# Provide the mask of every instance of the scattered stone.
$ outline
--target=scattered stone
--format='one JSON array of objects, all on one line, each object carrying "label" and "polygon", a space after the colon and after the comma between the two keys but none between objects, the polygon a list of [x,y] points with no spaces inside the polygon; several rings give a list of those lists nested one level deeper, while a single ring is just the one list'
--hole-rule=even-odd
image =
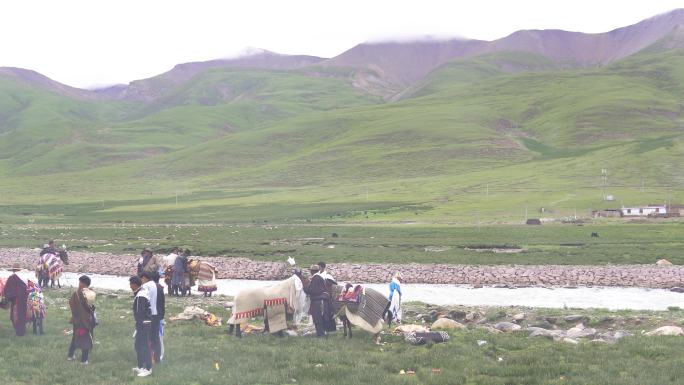
[{"label": "scattered stone", "polygon": [[542,320],[539,320],[530,325],[532,327],[547,329],[552,329],[553,327],[553,325],[544,319],[540,319]]},{"label": "scattered stone", "polygon": [[666,259],[661,259],[656,262],[657,267],[658,266],[673,266],[673,264],[669,261]]},{"label": "scattered stone", "polygon": [[431,329],[457,330],[465,328],[466,327],[462,324],[448,318],[441,318],[437,320],[432,324]]},{"label": "scattered stone", "polygon": [[558,330],[549,330],[541,328],[531,327],[526,329],[526,330],[531,331],[530,335],[528,337],[532,338],[533,337],[542,337],[552,339],[557,339],[561,337],[562,335],[562,331]]},{"label": "scattered stone", "polygon": [[674,287],[670,289],[671,292],[684,293],[684,288],[682,287]]},{"label": "scattered stone", "polygon": [[509,332],[516,331],[521,329],[521,326],[514,323],[508,322],[500,322],[494,325],[495,330],[496,329],[505,332]]},{"label": "scattered stone", "polygon": [[477,313],[473,312],[469,312],[465,317],[466,322],[467,321],[471,321],[471,322],[477,318],[478,317]]},{"label": "scattered stone", "polygon": [[681,327],[673,326],[664,326],[651,331],[644,334],[650,336],[679,336],[684,335],[684,331]]},{"label": "scattered stone", "polygon": [[548,322],[550,324],[554,325],[556,324],[558,320],[557,317],[554,317],[550,316],[545,318],[546,322]]},{"label": "scattered stone", "polygon": [[480,325],[476,328],[480,330],[486,331],[493,334],[499,334],[503,332],[488,325]]},{"label": "scattered stone", "polygon": [[576,345],[579,344],[579,341],[575,339],[566,337],[562,339],[562,343],[563,342]]},{"label": "scattered stone", "polygon": [[586,321],[588,318],[586,316],[582,315],[569,315],[564,317],[564,321],[572,323],[573,322]]},{"label": "scattered stone", "polygon": [[462,320],[466,318],[467,314],[466,312],[457,310],[453,310],[448,313],[448,317],[455,320]]},{"label": "scattered stone", "polygon": [[587,328],[581,323],[576,326],[566,331],[565,336],[571,338],[582,338],[594,336],[596,334],[596,330],[592,328]]},{"label": "scattered stone", "polygon": [[517,322],[518,323],[524,320],[526,316],[525,313],[518,313],[513,316],[513,320]]}]

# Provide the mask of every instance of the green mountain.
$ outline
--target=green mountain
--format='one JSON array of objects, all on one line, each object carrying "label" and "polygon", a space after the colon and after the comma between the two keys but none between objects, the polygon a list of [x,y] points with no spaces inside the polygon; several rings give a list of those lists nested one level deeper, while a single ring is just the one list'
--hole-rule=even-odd
[{"label": "green mountain", "polygon": [[[619,199],[612,205],[684,200],[682,160],[684,153],[684,56],[682,28],[677,26],[644,40],[620,30],[618,35],[652,43],[634,54],[593,65],[573,65],[533,50],[504,50],[451,58],[417,80],[396,82],[398,63],[392,63],[393,73],[371,66],[332,66],[335,61],[270,55],[255,62],[196,64],[191,75],[163,75],[159,81],[135,82],[128,91],[78,91],[19,71],[0,72],[0,221],[105,221],[128,220],[172,221],[407,220],[448,222],[511,221],[544,208],[543,216],[562,217],[604,206],[603,195],[610,193]],[[142,89],[149,91],[145,100],[124,97]],[[537,34],[558,40],[559,33]]]}]

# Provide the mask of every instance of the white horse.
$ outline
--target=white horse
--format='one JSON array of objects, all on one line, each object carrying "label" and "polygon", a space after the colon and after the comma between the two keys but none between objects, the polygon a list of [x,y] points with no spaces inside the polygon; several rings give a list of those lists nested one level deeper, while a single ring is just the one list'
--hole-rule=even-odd
[{"label": "white horse", "polygon": [[235,297],[231,318],[227,321],[229,334],[235,330],[235,336],[241,337],[240,325],[250,318],[257,316],[264,316],[265,327],[271,334],[287,329],[286,320],[291,317],[295,323],[299,323],[304,315],[308,312],[308,302],[303,290],[303,284],[299,277],[294,275],[287,279],[268,286],[241,290]]}]

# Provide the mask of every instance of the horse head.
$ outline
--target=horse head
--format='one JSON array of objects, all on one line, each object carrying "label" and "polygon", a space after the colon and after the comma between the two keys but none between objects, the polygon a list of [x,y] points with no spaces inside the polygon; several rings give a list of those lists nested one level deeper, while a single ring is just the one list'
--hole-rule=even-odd
[{"label": "horse head", "polygon": [[68,259],[68,254],[66,250],[65,249],[61,249],[60,251],[59,249],[58,255],[61,261],[66,265],[68,265],[69,264]]}]

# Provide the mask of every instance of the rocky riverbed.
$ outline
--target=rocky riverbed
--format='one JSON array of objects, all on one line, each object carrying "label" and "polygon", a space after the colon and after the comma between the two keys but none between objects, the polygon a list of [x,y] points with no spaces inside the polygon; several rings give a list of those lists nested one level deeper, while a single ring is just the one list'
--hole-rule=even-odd
[{"label": "rocky riverbed", "polygon": [[[583,286],[665,288],[684,287],[684,266],[632,265],[608,266],[562,266],[558,265],[538,266],[517,265],[493,266],[432,264],[383,264],[373,263],[365,264],[331,263],[328,268],[339,282],[387,283],[395,271],[401,271],[405,283],[445,284],[471,285],[475,287],[487,286],[518,287],[578,287]],[[226,279],[275,280],[287,278],[291,273],[291,267],[285,262],[271,262],[255,261],[247,258],[225,257],[201,257],[201,259],[214,264],[219,270],[218,278]],[[135,272],[138,256],[134,255],[71,251],[69,255],[69,263],[65,271],[118,275],[129,275]],[[39,250],[24,248],[0,248],[0,267],[8,267],[17,262],[25,269],[33,269],[37,261]]]}]

